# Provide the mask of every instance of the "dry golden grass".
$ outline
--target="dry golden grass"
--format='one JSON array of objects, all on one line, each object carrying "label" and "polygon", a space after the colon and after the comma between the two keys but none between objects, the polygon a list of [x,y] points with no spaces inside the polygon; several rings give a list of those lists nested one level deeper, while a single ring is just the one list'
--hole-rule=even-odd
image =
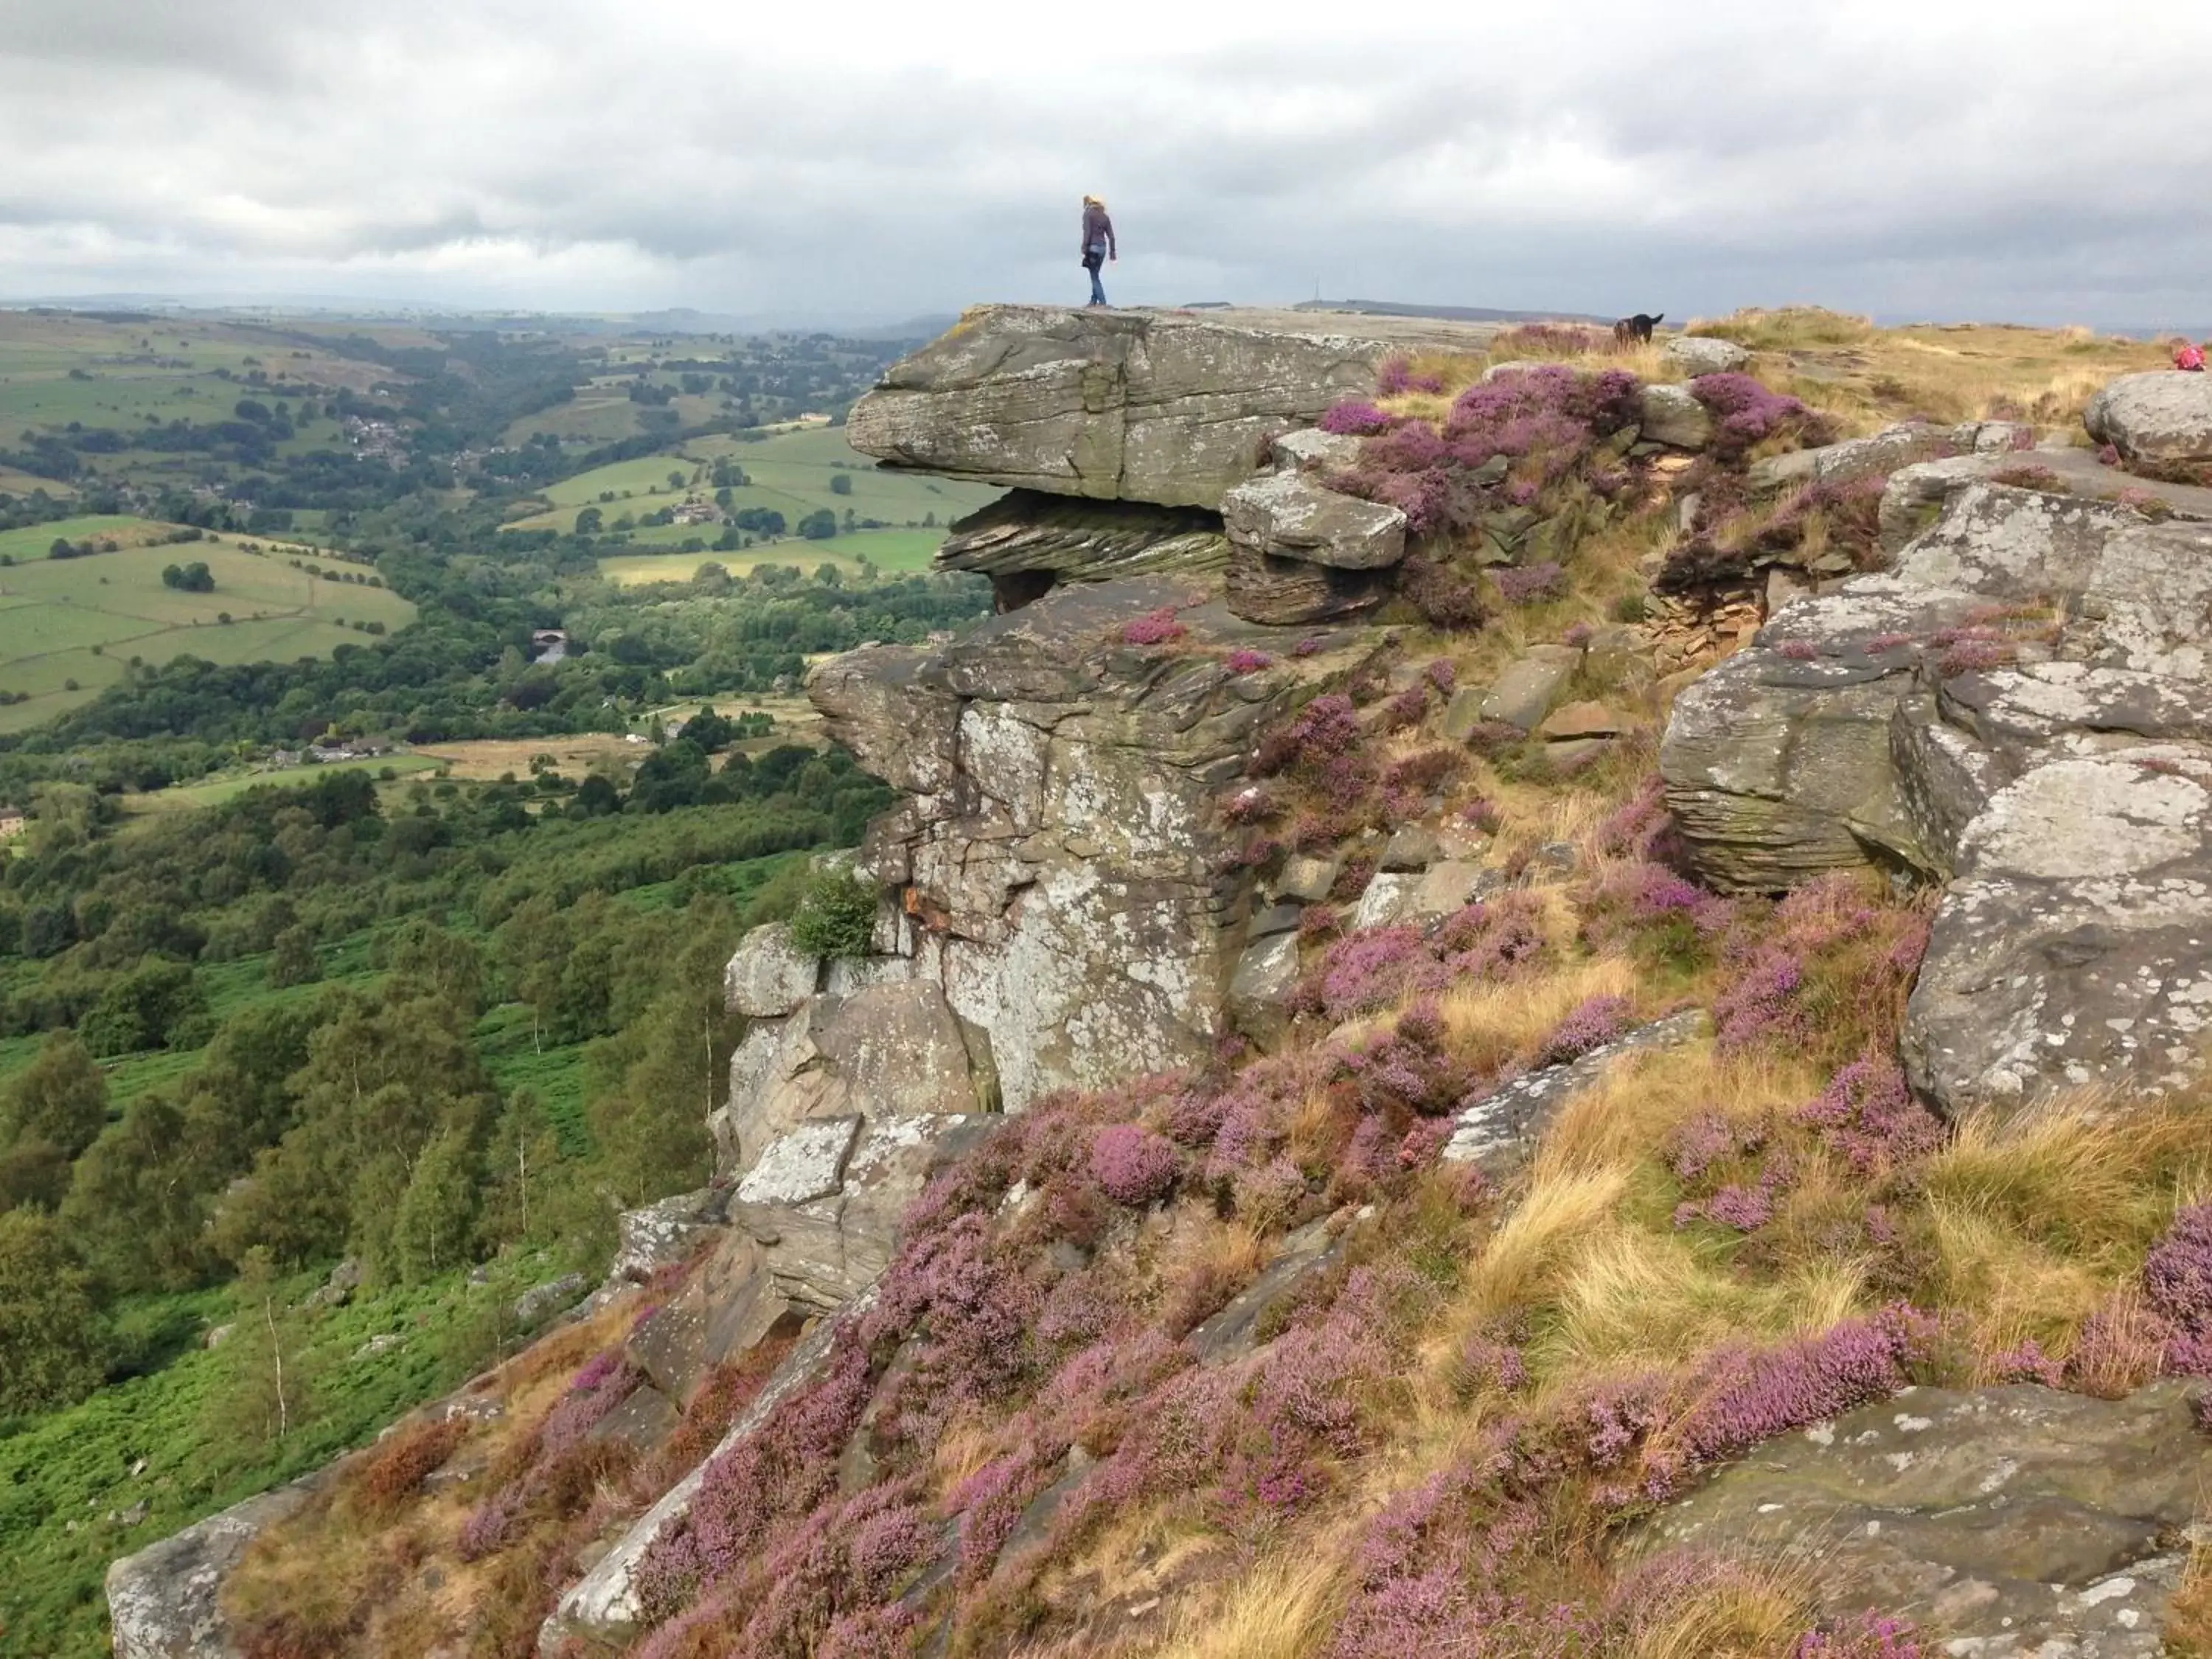
[{"label": "dry golden grass", "polygon": [[1539,1376],[1574,1387],[1593,1374],[1674,1365],[1731,1341],[1759,1342],[1817,1334],[1862,1310],[1865,1300],[1863,1269],[1853,1263],[1824,1260],[1771,1281],[1735,1273],[1724,1261],[1705,1260],[1683,1234],[1620,1224],[1574,1241],[1548,1307],[1536,1310],[1545,1326],[1529,1350],[1531,1369]]},{"label": "dry golden grass", "polygon": [[1778,1058],[1758,1054],[1723,1055],[1708,1041],[1629,1057],[1611,1069],[1600,1083],[1568,1103],[1551,1127],[1534,1166],[1538,1178],[1583,1170],[1607,1168],[1662,1155],[1669,1136],[1679,1126],[1708,1111],[1735,1122],[1751,1123],[1816,1094],[1820,1082],[1808,1068]]},{"label": "dry golden grass", "polygon": [[[1531,1057],[1543,1040],[1579,1005],[1598,996],[1632,996],[1638,986],[1636,969],[1624,958],[1606,957],[1571,963],[1549,974],[1504,983],[1473,982],[1445,994],[1438,1006],[1448,1049],[1462,1063],[1476,1072],[1494,1073],[1510,1059]],[[1547,892],[1554,908],[1554,919],[1571,919],[1563,894]]]},{"label": "dry golden grass", "polygon": [[1468,1273],[1445,1323],[1453,1347],[1500,1314],[1549,1302],[1573,1266],[1580,1245],[1609,1226],[1629,1188],[1629,1170],[1618,1166],[1537,1177],[1504,1218]]},{"label": "dry golden grass", "polygon": [[1638,1632],[1623,1659],[1782,1659],[1796,1651],[1799,1638],[1813,1621],[1807,1571],[1794,1564],[1735,1561],[1724,1571],[1710,1571],[1698,1592],[1664,1618]]},{"label": "dry golden grass", "polygon": [[[2166,1652],[2174,1659],[2212,1659],[2212,1543],[2194,1543],[2182,1581],[2168,1607],[2164,1637]],[[2205,1528],[2201,1520],[2193,1532]]]},{"label": "dry golden grass", "polygon": [[1162,1659],[1304,1659],[1318,1652],[1332,1627],[1342,1600],[1342,1558],[1334,1552],[1306,1548],[1293,1553],[1265,1559],[1241,1574],[1224,1589],[1181,1608],[1158,1651]]}]

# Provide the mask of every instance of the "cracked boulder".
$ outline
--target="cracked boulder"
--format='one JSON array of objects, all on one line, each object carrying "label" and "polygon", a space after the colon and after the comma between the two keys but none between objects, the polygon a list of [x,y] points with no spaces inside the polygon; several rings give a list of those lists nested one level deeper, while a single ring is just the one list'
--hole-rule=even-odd
[{"label": "cracked boulder", "polygon": [[1911,870],[1948,885],[1905,1024],[1905,1055],[1914,1085],[1944,1112],[2016,1109],[2058,1089],[2102,1083],[2155,1093],[2195,1073],[2212,995],[2212,852],[2205,830],[2212,794],[2212,526],[2181,519],[2154,522],[2120,502],[1929,469],[1942,480],[1938,516],[1899,552],[1893,569],[1784,606],[1746,649],[1681,695],[1662,750],[1662,770],[1694,866],[1717,887],[1775,891],[1829,869],[1869,864]]},{"label": "cracked boulder", "polygon": [[[940,647],[867,647],[822,665],[809,687],[834,736],[909,798],[870,825],[860,866],[890,897],[896,973],[935,988],[964,1032],[984,1035],[1004,1104],[1015,1110],[1060,1086],[1103,1087],[1132,1075],[1202,1062],[1226,1025],[1226,994],[1241,947],[1248,877],[1232,870],[1238,842],[1218,817],[1217,799],[1243,774],[1260,737],[1319,685],[1365,660],[1374,642],[1355,633],[1299,659],[1291,650],[1304,635],[1252,625],[1232,614],[1207,584],[1187,578],[1150,577],[1060,588]],[[1170,636],[1152,647],[1125,642],[1124,628],[1151,616]],[[1226,661],[1240,647],[1273,658],[1273,666],[1238,674]],[[749,1037],[739,1065],[775,1065],[764,1038]]]},{"label": "cracked boulder", "polygon": [[2021,1385],[1978,1390],[1917,1389],[1763,1443],[1641,1526],[1633,1545],[1802,1559],[1825,1617],[1840,1623],[1863,1613],[1908,1615],[1920,1629],[1926,1650],[1967,1659],[2152,1659],[2162,1653],[2166,1608],[2185,1566],[2204,1486],[2212,1477],[2212,1445],[2194,1426],[2185,1384],[2166,1381],[2114,1401]]}]

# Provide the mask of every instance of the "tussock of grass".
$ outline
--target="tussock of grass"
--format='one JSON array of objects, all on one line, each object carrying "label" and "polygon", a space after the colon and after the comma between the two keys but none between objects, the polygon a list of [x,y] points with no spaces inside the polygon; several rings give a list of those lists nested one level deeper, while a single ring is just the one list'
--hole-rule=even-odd
[{"label": "tussock of grass", "polygon": [[1332,1626],[1341,1597],[1340,1560],[1329,1553],[1310,1551],[1266,1559],[1238,1576],[1214,1606],[1182,1608],[1158,1652],[1161,1659],[1304,1659],[1319,1652]]},{"label": "tussock of grass", "polygon": [[1796,1651],[1798,1639],[1811,1625],[1811,1600],[1807,1573],[1799,1563],[1729,1561],[1724,1570],[1708,1573],[1705,1584],[1664,1618],[1637,1632],[1623,1659],[1778,1659]]},{"label": "tussock of grass", "polygon": [[1727,1261],[1708,1259],[1684,1235],[1620,1225],[1582,1240],[1559,1285],[1552,1308],[1540,1315],[1550,1323],[1531,1346],[1532,1370],[1573,1384],[1595,1373],[1675,1365],[1729,1342],[1756,1343],[1820,1334],[1864,1308],[1864,1274],[1854,1263],[1819,1261],[1788,1277],[1765,1283],[1734,1272]]},{"label": "tussock of grass", "polygon": [[1539,1179],[1577,1170],[1612,1167],[1660,1154],[1679,1126],[1704,1113],[1713,1113],[1735,1122],[1753,1122],[1815,1093],[1819,1084],[1808,1071],[1782,1059],[1759,1054],[1723,1055],[1708,1041],[1629,1058],[1610,1069],[1600,1083],[1566,1104],[1547,1137],[1534,1167]]},{"label": "tussock of grass", "polygon": [[1549,1300],[1573,1267],[1575,1248],[1607,1226],[1629,1188],[1629,1170],[1619,1166],[1538,1178],[1496,1231],[1469,1269],[1445,1322],[1445,1333],[1454,1351],[1470,1335],[1498,1316]]}]

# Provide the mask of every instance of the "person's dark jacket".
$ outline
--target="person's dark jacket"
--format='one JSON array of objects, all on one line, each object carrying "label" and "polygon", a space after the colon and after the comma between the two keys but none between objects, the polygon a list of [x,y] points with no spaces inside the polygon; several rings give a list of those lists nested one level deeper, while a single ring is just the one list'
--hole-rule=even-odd
[{"label": "person's dark jacket", "polygon": [[1092,247],[1103,244],[1109,257],[1119,257],[1110,216],[1103,206],[1087,203],[1083,210],[1080,252],[1087,258]]}]

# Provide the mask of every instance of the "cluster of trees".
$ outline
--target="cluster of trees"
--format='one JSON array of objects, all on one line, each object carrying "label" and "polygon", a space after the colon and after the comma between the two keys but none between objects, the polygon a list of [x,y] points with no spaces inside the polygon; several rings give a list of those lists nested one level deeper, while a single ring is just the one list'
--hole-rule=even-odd
[{"label": "cluster of trees", "polygon": [[161,573],[161,580],[165,586],[180,591],[203,593],[215,591],[216,583],[207,562],[196,561],[181,566],[173,563],[165,567]]},{"label": "cluster of trees", "polygon": [[[711,877],[732,861],[847,839],[886,796],[844,758],[787,746],[696,778],[706,749],[740,739],[748,727],[710,714],[657,756],[627,794],[592,777],[569,813],[532,814],[526,787],[422,784],[389,814],[362,774],[334,774],[307,789],[260,791],[122,836],[82,786],[52,786],[0,877],[0,962],[10,987],[0,1019],[11,1032],[46,1032],[35,1059],[0,1090],[0,1417],[78,1398],[128,1358],[106,1322],[114,1299],[355,1256],[376,1280],[414,1283],[526,1241],[586,1254],[606,1244],[615,1209],[702,1182],[709,1154],[703,1125],[736,1035],[722,1010],[719,970],[744,925],[795,905],[801,891],[787,880],[741,909]],[[494,1085],[479,1048],[480,1016],[511,1002],[526,1005],[540,1048],[583,1044],[586,1144],[568,1143],[538,1099]],[[188,1070],[116,1108],[100,1059],[161,1046],[192,1057]],[[216,1016],[203,975],[211,963],[259,957],[267,988]],[[341,944],[357,957],[366,939],[370,967],[318,985]],[[691,881],[687,902],[641,904],[625,896]],[[583,805],[592,787],[612,797],[605,816]],[[687,788],[726,804],[681,806]]]}]

